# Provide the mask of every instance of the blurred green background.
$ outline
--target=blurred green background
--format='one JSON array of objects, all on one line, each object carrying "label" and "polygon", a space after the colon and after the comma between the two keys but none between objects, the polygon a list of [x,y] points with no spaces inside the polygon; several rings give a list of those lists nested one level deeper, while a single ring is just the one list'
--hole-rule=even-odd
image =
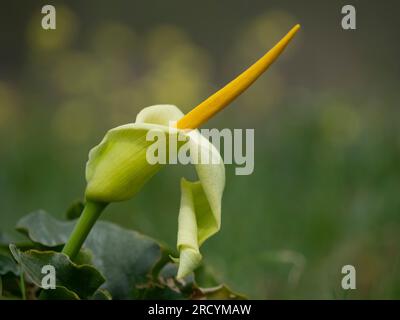
[{"label": "blurred green background", "polygon": [[[255,128],[255,170],[252,176],[234,176],[234,166],[227,165],[227,184],[223,202],[223,229],[202,247],[205,261],[218,276],[235,290],[259,299],[286,298],[400,298],[399,252],[400,248],[400,150],[399,105],[400,7],[396,1],[351,1],[357,10],[357,31],[343,31],[340,24],[343,1],[97,1],[70,1],[50,1],[57,9],[57,31],[46,31],[41,28],[41,7],[50,2],[34,1],[9,1],[3,4],[0,15],[0,228],[9,232],[20,217],[40,207],[61,218],[71,202],[82,197],[85,188],[84,169],[89,149],[98,143],[109,128],[134,121],[136,115],[143,107],[160,103],[174,103],[186,112],[231,79],[263,54],[295,24],[300,22],[302,30],[283,55],[257,83],[227,109],[208,123],[207,127],[226,128]],[[175,246],[180,193],[179,180],[182,175],[193,176],[192,169],[172,166],[163,170],[150,181],[135,199],[108,207],[103,218],[140,231]],[[345,293],[341,288],[341,267],[346,264],[355,265],[357,272],[357,290]]]}]

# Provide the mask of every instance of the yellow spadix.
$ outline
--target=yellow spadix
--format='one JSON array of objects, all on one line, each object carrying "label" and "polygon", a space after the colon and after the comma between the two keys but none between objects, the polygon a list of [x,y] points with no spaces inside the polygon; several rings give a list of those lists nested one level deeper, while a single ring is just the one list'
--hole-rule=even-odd
[{"label": "yellow spadix", "polygon": [[273,63],[282,52],[300,28],[300,24],[297,24],[270,50],[261,58],[241,74],[221,89],[202,102],[177,122],[177,128],[182,129],[194,129],[199,127],[213,116],[224,108],[249,87],[261,74],[267,70],[269,66]]}]

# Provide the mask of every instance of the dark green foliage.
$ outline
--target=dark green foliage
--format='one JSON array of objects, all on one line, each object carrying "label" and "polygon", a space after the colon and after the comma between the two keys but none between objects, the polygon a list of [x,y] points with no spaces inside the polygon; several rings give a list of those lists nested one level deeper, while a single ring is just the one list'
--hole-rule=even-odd
[{"label": "dark green foliage", "polygon": [[[94,226],[81,251],[72,262],[67,256],[59,252],[74,227],[75,221],[64,221],[56,219],[40,209],[24,217],[17,223],[17,230],[28,237],[29,241],[24,243],[9,244],[10,251],[6,248],[7,241],[4,237],[0,247],[0,276],[7,280],[2,283],[2,298],[21,299],[21,284],[18,276],[21,269],[24,274],[24,286],[28,299],[55,299],[59,300],[94,299],[99,300],[122,299],[196,299],[200,298],[227,299],[243,298],[222,285],[214,288],[202,289],[196,282],[193,274],[181,281],[174,279],[178,268],[167,258],[172,251],[154,240],[137,232],[122,228],[112,223],[100,221]],[[43,276],[42,269],[45,265],[55,266],[56,274],[56,289],[41,290]],[[215,281],[211,276],[206,276],[209,283]]]}]

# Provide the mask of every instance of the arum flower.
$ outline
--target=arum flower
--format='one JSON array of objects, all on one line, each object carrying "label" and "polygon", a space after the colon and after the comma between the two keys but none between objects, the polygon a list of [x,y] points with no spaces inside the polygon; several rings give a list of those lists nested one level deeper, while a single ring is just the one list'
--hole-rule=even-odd
[{"label": "arum flower", "polygon": [[86,202],[84,210],[63,250],[72,260],[77,254],[91,229],[103,210],[109,203],[131,199],[155,173],[161,168],[161,164],[150,164],[146,158],[147,150],[153,142],[145,138],[151,130],[161,131],[166,135],[179,134],[187,138],[190,147],[192,158],[202,159],[202,155],[211,155],[213,161],[194,161],[199,181],[193,182],[181,178],[181,202],[178,220],[178,234],[177,247],[179,251],[179,258],[173,258],[179,265],[177,278],[185,277],[196,268],[201,260],[199,246],[221,228],[221,203],[225,182],[225,169],[221,156],[215,147],[196,130],[216,113],[220,111],[251,85],[275,60],[288,44],[301,26],[297,25],[257,62],[223,88],[211,96],[185,115],[174,105],[156,105],[145,108],[138,114],[135,122],[117,127],[108,131],[102,141],[90,151],[86,169],[87,186],[85,193]]}]

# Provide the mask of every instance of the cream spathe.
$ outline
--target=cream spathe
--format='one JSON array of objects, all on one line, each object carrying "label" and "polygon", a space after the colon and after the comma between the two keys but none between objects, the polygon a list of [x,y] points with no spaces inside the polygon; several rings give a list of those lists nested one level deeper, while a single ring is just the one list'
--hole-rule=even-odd
[{"label": "cream spathe", "polygon": [[[86,199],[91,202],[98,203],[107,203],[126,200],[133,197],[152,176],[159,170],[161,166],[149,164],[146,158],[146,150],[153,141],[146,141],[146,134],[151,130],[161,130],[167,134],[179,130],[167,125],[183,117],[183,113],[176,107],[171,105],[157,105],[143,109],[138,115],[135,123],[117,127],[109,131],[99,145],[95,147],[90,151],[86,169],[87,186],[86,191]],[[220,161],[203,163],[199,160],[195,166],[200,181],[192,182],[182,179],[181,184],[182,196],[178,222],[178,238],[177,245],[180,255],[179,259],[173,259],[179,262],[178,278],[184,277],[195,269],[201,260],[199,248],[204,241],[219,230],[221,223],[221,203],[225,182],[225,169],[221,156],[213,145],[196,130],[189,131],[182,131],[181,133],[188,136],[188,143],[195,145],[193,149],[197,151],[190,155],[201,160],[202,154],[210,154]]]}]

